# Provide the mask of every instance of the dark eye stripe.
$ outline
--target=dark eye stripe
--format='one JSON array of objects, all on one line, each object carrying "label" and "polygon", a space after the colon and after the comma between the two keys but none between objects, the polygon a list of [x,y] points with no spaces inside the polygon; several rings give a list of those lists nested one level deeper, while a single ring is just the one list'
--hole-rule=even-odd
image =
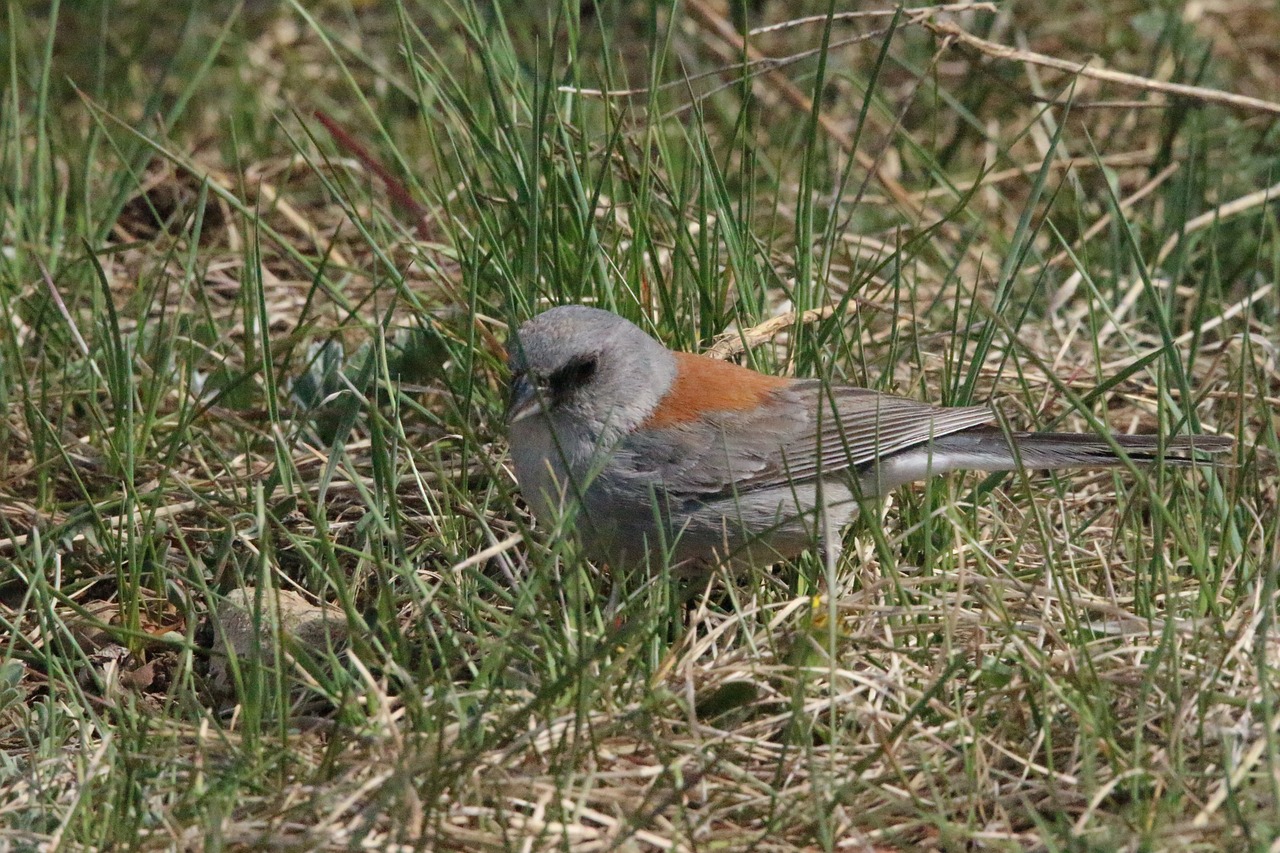
[{"label": "dark eye stripe", "polygon": [[553,398],[561,399],[569,395],[590,381],[596,372],[598,360],[594,354],[573,359],[548,377],[548,389]]}]

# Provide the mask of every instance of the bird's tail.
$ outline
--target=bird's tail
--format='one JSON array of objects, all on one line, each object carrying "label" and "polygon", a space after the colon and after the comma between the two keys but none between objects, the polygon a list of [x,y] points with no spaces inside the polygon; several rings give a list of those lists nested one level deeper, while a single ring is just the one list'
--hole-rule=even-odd
[{"label": "bird's tail", "polygon": [[947,467],[997,471],[1004,470],[1112,467],[1125,464],[1125,457],[1134,462],[1155,462],[1161,460],[1170,465],[1206,464],[1211,461],[1206,455],[1228,452],[1235,444],[1231,438],[1209,435],[1195,435],[1168,437],[1153,435],[1113,435],[1109,437],[1080,433],[1020,433],[1006,434],[997,428],[978,428],[938,438],[932,444],[933,457],[949,459]]},{"label": "bird's tail", "polygon": [[883,494],[900,485],[957,470],[1001,471],[1115,467],[1126,464],[1125,459],[1141,464],[1163,460],[1165,464],[1183,466],[1211,463],[1207,455],[1227,452],[1235,445],[1231,438],[1207,435],[1168,437],[1152,435],[1115,435],[1108,437],[1076,433],[1006,433],[994,427],[976,427],[936,438],[929,442],[890,455],[864,468],[860,476],[861,494],[865,497]]}]

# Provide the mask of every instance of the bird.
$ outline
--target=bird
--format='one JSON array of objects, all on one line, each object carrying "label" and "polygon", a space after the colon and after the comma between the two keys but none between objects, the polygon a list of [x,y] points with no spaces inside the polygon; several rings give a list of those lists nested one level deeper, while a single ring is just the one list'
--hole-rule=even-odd
[{"label": "bird", "polygon": [[512,466],[523,497],[541,524],[568,517],[589,558],[620,569],[636,566],[696,576],[722,565],[736,571],[748,565],[769,566],[792,558],[815,545],[833,560],[840,554],[840,530],[857,515],[860,502],[878,498],[904,484],[958,470],[1000,471],[1121,466],[1130,461],[1193,465],[1203,461],[1197,453],[1220,454],[1234,446],[1230,437],[1007,432],[993,425],[994,413],[988,406],[944,407],[859,387],[764,374],[729,362],[672,350],[628,320],[612,312],[583,305],[564,305],[546,310],[521,324],[508,340],[509,394],[506,422]]}]

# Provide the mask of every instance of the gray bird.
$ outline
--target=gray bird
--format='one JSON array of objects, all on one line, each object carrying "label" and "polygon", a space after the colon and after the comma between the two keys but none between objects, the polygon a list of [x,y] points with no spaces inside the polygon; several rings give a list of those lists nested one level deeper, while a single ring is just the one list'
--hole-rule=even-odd
[{"label": "gray bird", "polygon": [[1134,462],[1198,463],[1196,453],[1226,453],[1234,441],[1218,436],[1095,435],[1070,433],[1012,433],[990,426],[994,416],[988,407],[940,407],[861,388],[770,376],[723,361],[669,350],[632,323],[610,312],[584,306],[563,306],[546,311],[522,325],[509,342],[510,404],[507,416],[512,462],[525,499],[543,521],[570,511],[588,555],[616,567],[667,562],[679,572],[696,573],[719,563],[767,565],[794,556],[817,542],[834,558],[840,529],[856,515],[860,500],[876,498],[901,485],[956,470],[1007,471],[1019,469],[1098,468],[1125,464],[1113,447],[1117,446]]}]

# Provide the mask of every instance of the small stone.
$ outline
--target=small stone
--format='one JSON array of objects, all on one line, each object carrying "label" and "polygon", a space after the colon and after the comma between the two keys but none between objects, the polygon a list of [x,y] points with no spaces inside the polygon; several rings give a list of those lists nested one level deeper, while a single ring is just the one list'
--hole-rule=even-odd
[{"label": "small stone", "polygon": [[[274,653],[278,643],[294,658],[308,654],[313,660],[322,661],[346,646],[349,634],[346,616],[340,608],[325,604],[317,605],[289,590],[258,590],[253,587],[243,587],[228,592],[209,619],[212,639],[209,682],[214,695],[221,698],[235,695],[235,683],[228,656],[232,654],[242,663],[253,660],[256,653],[268,665],[275,664]],[[276,641],[277,619],[280,637]]]}]

